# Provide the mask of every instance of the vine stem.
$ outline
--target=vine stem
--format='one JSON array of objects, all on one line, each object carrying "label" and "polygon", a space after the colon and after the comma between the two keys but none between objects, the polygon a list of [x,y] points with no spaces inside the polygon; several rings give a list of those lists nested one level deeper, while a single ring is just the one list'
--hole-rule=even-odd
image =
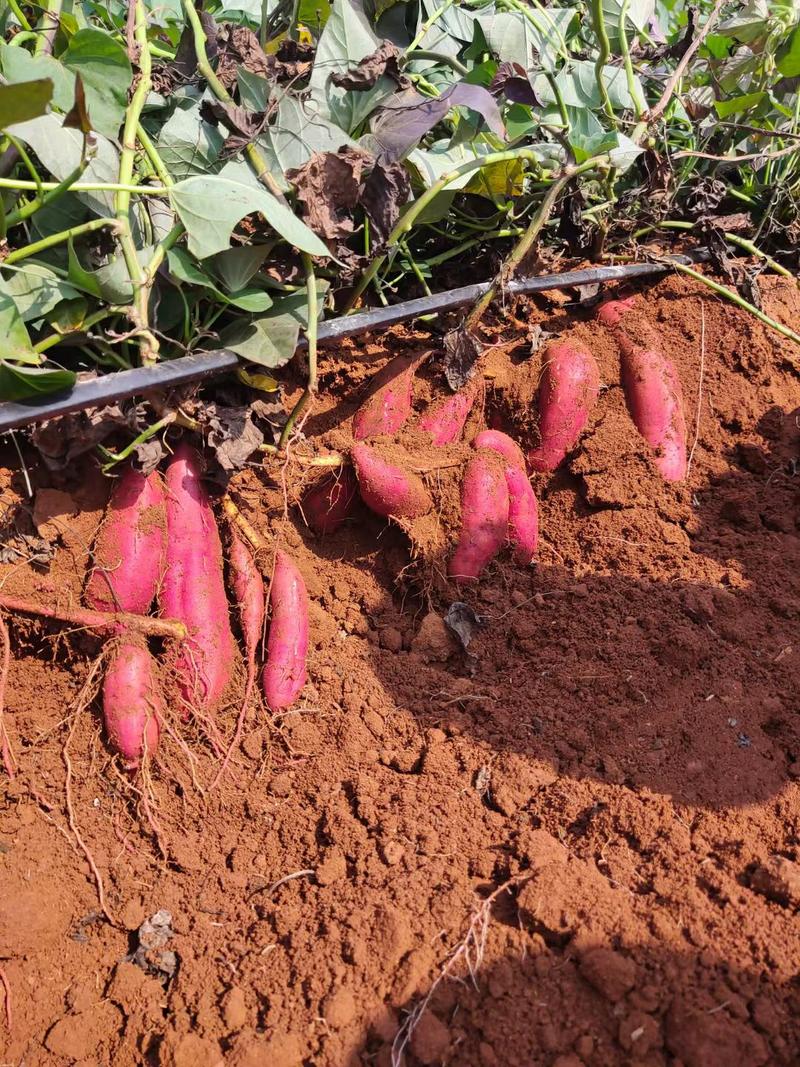
[{"label": "vine stem", "polygon": [[[197,69],[213,93],[220,102],[236,106],[235,102],[212,68],[208,58],[206,46],[207,38],[196,9],[192,0],[182,0],[183,8],[192,30],[194,48],[197,60]],[[285,196],[270,172],[268,163],[254,144],[250,143],[245,147],[245,152],[260,182],[282,203],[286,203]]]},{"label": "vine stem", "polygon": [[603,108],[612,124],[616,129],[616,119],[603,76],[603,72],[611,54],[610,43],[605,23],[605,18],[603,8],[603,0],[591,0],[590,9],[594,32],[598,42],[598,52],[594,67],[595,77]]},{"label": "vine stem", "polygon": [[[70,191],[77,193],[92,192],[104,192],[125,193],[136,195],[166,196],[170,190],[164,186],[154,186],[114,183],[87,182],[74,184]],[[42,182],[38,185],[32,181],[4,178],[0,178],[0,189],[8,189],[24,191],[55,190],[62,184],[58,182]]]},{"label": "vine stem", "polygon": [[455,181],[474,170],[497,163],[513,160],[523,160],[536,161],[535,153],[522,149],[515,149],[501,152],[491,153],[466,162],[442,175],[437,181],[410,205],[395,225],[388,238],[385,251],[374,258],[359,280],[345,307],[345,314],[352,312],[357,301],[375,277],[390,253],[411,228],[418,217],[438,194]]},{"label": "vine stem", "polygon": [[52,53],[60,21],[62,0],[46,0],[42,6],[42,20],[36,31],[38,35],[34,51],[35,55],[48,55]]},{"label": "vine stem", "polygon": [[298,419],[317,392],[318,382],[317,357],[318,299],[313,261],[309,254],[303,253],[303,261],[306,274],[307,300],[307,328],[306,332],[308,347],[308,376],[306,388],[291,412],[280,436],[278,448],[285,449],[287,442]]},{"label": "vine stem", "polygon": [[33,31],[30,23],[21,8],[17,0],[9,0],[9,6],[23,30],[29,32]]},{"label": "vine stem", "polygon": [[641,120],[647,108],[640,85],[635,76],[627,34],[627,17],[630,4],[630,0],[623,0],[620,11],[619,23],[620,49],[623,60],[629,94],[633,100],[637,121]]},{"label": "vine stem", "polygon": [[106,217],[95,219],[48,236],[34,243],[9,252],[3,263],[9,265],[76,237],[107,227],[118,227],[118,222],[117,218]]},{"label": "vine stem", "polygon": [[[800,288],[800,279],[791,271],[775,260],[751,241],[734,233],[726,231],[723,234],[724,239],[765,262],[770,269],[788,279]],[[633,234],[633,239],[637,239],[657,229],[691,231],[695,229],[694,223],[677,220],[665,220],[655,225],[644,227]]]},{"label": "vine stem", "polygon": [[413,39],[405,50],[405,55],[417,49],[417,48],[436,21],[446,13],[449,8],[453,6],[455,0],[444,0],[444,3],[431,14],[428,19],[424,22]]},{"label": "vine stem", "polygon": [[674,269],[690,277],[704,285],[719,295],[752,314],[763,323],[794,342],[800,346],[800,335],[766,314],[735,292],[690,267],[673,260],[669,265]]},{"label": "vine stem", "polygon": [[15,211],[8,214],[6,221],[7,228],[17,225],[25,220],[41,209],[50,205],[71,189],[89,165],[93,153],[84,152],[81,160],[71,173],[53,188],[45,191],[43,182],[39,182],[39,194],[34,198]]},{"label": "vine stem", "polygon": [[[142,366],[154,364],[158,357],[159,342],[148,326],[149,289],[145,270],[139,262],[130,224],[130,210],[131,194],[123,188],[115,194],[115,211],[118,227],[118,237],[133,290],[133,301],[131,319],[137,332]],[[139,79],[127,109],[123,132],[118,177],[119,185],[123,187],[132,184],[134,161],[137,148],[136,137],[142,111],[151,87],[152,62],[147,39],[147,23],[143,0],[132,0],[128,17],[133,19],[133,35],[139,51],[138,57]]]}]

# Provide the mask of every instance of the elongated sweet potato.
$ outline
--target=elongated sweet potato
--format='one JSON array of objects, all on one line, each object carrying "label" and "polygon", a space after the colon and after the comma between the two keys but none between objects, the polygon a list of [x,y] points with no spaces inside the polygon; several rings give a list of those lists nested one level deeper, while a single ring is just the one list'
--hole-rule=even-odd
[{"label": "elongated sweet potato", "polygon": [[103,711],[105,727],[111,747],[123,757],[127,769],[133,770],[138,766],[143,755],[154,753],[158,745],[161,720],[164,714],[164,702],[157,675],[155,663],[143,639],[127,636],[116,646],[105,674],[103,686]]},{"label": "elongated sweet potato", "polygon": [[263,579],[249,550],[237,532],[232,531],[229,556],[231,581],[239,616],[248,662],[255,660],[262,633],[265,613],[265,596]]},{"label": "elongated sweet potato", "polygon": [[307,524],[316,534],[323,535],[334,533],[354,512],[358,503],[358,483],[353,468],[348,465],[326,475],[308,489],[302,499],[301,510]]},{"label": "elongated sweet potato", "polygon": [[413,376],[420,361],[419,357],[397,356],[373,377],[367,397],[353,417],[353,435],[355,440],[363,440],[377,436],[394,434],[401,428],[410,414],[413,394]]},{"label": "elongated sweet potato", "polygon": [[515,547],[514,559],[524,565],[529,564],[535,554],[538,542],[538,505],[536,497],[527,475],[523,453],[515,441],[503,432],[495,430],[485,430],[478,434],[472,445],[477,449],[487,449],[497,453],[505,460],[504,472],[509,495],[508,542]]},{"label": "elongated sweet potato", "polygon": [[637,430],[655,451],[653,462],[666,481],[681,482],[687,475],[686,428],[681,384],[675,365],[658,350],[640,348],[619,335],[621,358],[622,383],[628,408]]},{"label": "elongated sweet potato", "polygon": [[448,573],[457,581],[476,580],[490,561],[498,552],[506,540],[509,517],[509,494],[505,475],[506,461],[491,451],[481,451],[468,461],[462,486],[462,526],[459,542],[449,562]]},{"label": "elongated sweet potato", "polygon": [[160,477],[154,472],[147,476],[129,467],[117,481],[112,492],[107,513],[96,539],[94,549],[94,566],[85,591],[86,604],[98,610],[146,614],[155,596],[163,573],[166,536],[164,491]]},{"label": "elongated sweet potato", "polygon": [[263,689],[269,707],[274,710],[290,706],[302,690],[306,680],[306,662],[309,634],[307,591],[301,574],[289,556],[277,550],[269,597],[270,621],[266,662],[262,676]]},{"label": "elongated sweet potato", "polygon": [[594,356],[570,343],[553,343],[545,351],[544,364],[538,400],[540,445],[529,453],[528,460],[531,469],[538,471],[553,471],[564,459],[568,451],[574,444],[585,426],[591,409],[599,393],[599,372]]},{"label": "elongated sweet potato", "polygon": [[619,326],[625,315],[631,311],[634,305],[634,298],[631,296],[625,298],[607,301],[600,305],[596,313],[597,319],[604,325],[611,328]]},{"label": "elongated sweet potato", "polygon": [[463,389],[445,398],[426,412],[419,424],[420,429],[429,434],[433,445],[440,446],[452,443],[460,438],[467,419],[474,405],[478,390],[474,385],[468,385]]},{"label": "elongated sweet potato", "polygon": [[201,482],[197,454],[186,445],[180,445],[166,471],[167,565],[159,602],[164,615],[183,621],[190,635],[182,647],[175,665],[184,698],[192,707],[209,708],[218,702],[230,679],[235,649],[229,618],[223,576],[222,548],[214,515]]},{"label": "elongated sweet potato", "polygon": [[[388,518],[402,518],[411,519],[420,517],[432,509],[433,501],[422,480],[413,472],[397,465],[371,446],[360,444],[352,447],[351,456],[356,472],[362,498],[369,508],[378,514]],[[391,454],[395,460],[399,450],[395,448]]]}]

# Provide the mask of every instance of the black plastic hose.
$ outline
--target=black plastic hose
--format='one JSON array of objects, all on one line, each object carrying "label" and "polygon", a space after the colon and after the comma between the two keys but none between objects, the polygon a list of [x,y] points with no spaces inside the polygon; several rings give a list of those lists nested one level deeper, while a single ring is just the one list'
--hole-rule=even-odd
[{"label": "black plastic hose", "polygon": [[[43,400],[0,403],[0,433],[24,427],[32,423],[110,404],[155,390],[162,390],[220,375],[234,370],[239,361],[235,352],[222,349],[177,358],[148,367],[117,372],[77,383],[68,393],[54,394]],[[461,307],[473,302],[488,290],[491,282],[481,282],[391,306],[378,308],[319,323],[318,339],[323,342],[375,331],[400,322]],[[649,277],[670,272],[669,261],[591,268],[563,273],[521,278],[510,282],[506,288],[508,294],[525,294],[619,280]],[[688,256],[668,257],[673,261],[685,263],[706,261],[710,256],[705,251]],[[304,337],[297,346],[302,349],[306,344]]]}]

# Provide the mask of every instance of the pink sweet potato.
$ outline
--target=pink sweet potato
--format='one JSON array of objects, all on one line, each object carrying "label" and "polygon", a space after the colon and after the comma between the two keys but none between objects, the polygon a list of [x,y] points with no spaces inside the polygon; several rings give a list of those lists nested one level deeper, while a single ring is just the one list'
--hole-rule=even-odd
[{"label": "pink sweet potato", "polygon": [[266,662],[262,676],[263,689],[269,708],[277,710],[291,705],[302,690],[306,680],[306,659],[309,639],[308,600],[304,581],[294,562],[283,552],[277,550],[269,597],[270,621]]},{"label": "pink sweet potato", "polygon": [[128,635],[116,646],[105,674],[103,686],[103,712],[106,731],[111,747],[123,757],[127,769],[133,770],[138,766],[143,755],[154,753],[158,745],[161,720],[164,714],[164,704],[154,661],[144,641]]},{"label": "pink sweet potato", "polygon": [[335,532],[355,512],[358,502],[358,483],[353,468],[348,465],[326,475],[308,489],[302,500],[301,511],[308,526],[316,533],[323,536]]},{"label": "pink sweet potato", "polygon": [[[378,514],[388,518],[418,518],[430,511],[433,506],[432,498],[421,479],[413,472],[397,465],[371,446],[360,444],[352,447],[351,456],[357,475],[361,496],[368,507]],[[392,452],[392,457],[396,458],[399,451],[396,447]]]},{"label": "pink sweet potato", "polygon": [[248,662],[255,660],[259,643],[261,639],[265,613],[265,602],[264,583],[261,575],[249,550],[235,530],[231,534],[231,540],[229,557],[231,582],[238,611]]},{"label": "pink sweet potato", "polygon": [[585,426],[591,409],[599,393],[599,370],[592,355],[570,343],[553,343],[545,351],[545,360],[538,400],[540,445],[529,453],[528,460],[531,469],[538,471],[553,471],[564,459],[568,451],[574,444]]},{"label": "pink sweet potato", "polygon": [[397,356],[373,377],[367,397],[353,417],[353,436],[356,441],[378,436],[395,434],[403,425],[411,412],[414,373],[420,361],[419,357]]},{"label": "pink sweet potato", "polygon": [[492,452],[482,450],[472,458],[467,465],[462,486],[462,526],[459,542],[449,563],[448,572],[456,581],[476,580],[490,561],[498,552],[506,540],[509,518],[509,496],[505,473],[506,461]]},{"label": "pink sweet potato", "polygon": [[634,305],[634,298],[630,296],[622,299],[606,301],[597,309],[596,316],[598,320],[604,325],[611,328],[618,326],[627,313],[631,311]]},{"label": "pink sweet potato", "polygon": [[446,398],[433,406],[420,421],[419,426],[422,431],[429,434],[433,445],[440,446],[452,443],[460,438],[467,419],[474,405],[478,389],[474,386],[468,386]]},{"label": "pink sweet potato", "polygon": [[129,612],[135,614],[146,614],[156,594],[164,569],[164,557],[166,537],[164,492],[160,478],[154,471],[148,477],[129,467],[116,483],[111,496],[106,517],[98,533],[94,548],[94,566],[85,591],[86,604],[97,610]]},{"label": "pink sweet potato", "polygon": [[496,430],[485,430],[478,434],[473,443],[476,449],[488,449],[502,456],[505,461],[504,471],[509,495],[508,542],[515,547],[514,559],[523,565],[529,564],[535,554],[538,542],[538,503],[526,472],[524,456],[516,442],[506,434]]},{"label": "pink sweet potato", "polygon": [[675,365],[660,352],[654,349],[642,349],[619,334],[618,339],[620,345],[622,382],[628,408],[637,430],[655,451],[654,464],[667,481],[681,482],[687,475],[686,430],[681,383]]},{"label": "pink sweet potato", "polygon": [[207,708],[217,704],[230,679],[235,651],[223,578],[222,549],[214,515],[200,480],[198,456],[190,447],[180,445],[166,471],[167,566],[160,597],[162,613],[185,623],[189,635],[181,650],[175,665],[184,698],[193,707]]}]

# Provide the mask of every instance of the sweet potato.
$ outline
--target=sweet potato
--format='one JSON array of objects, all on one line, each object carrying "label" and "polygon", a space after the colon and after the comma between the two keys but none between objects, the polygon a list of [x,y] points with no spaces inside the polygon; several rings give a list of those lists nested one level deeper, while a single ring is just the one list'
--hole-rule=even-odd
[{"label": "sweet potato", "polygon": [[335,532],[355,511],[358,501],[358,483],[353,469],[348,465],[326,475],[308,489],[302,499],[301,512],[308,526],[316,533],[323,536]]},{"label": "sweet potato", "polygon": [[465,424],[477,397],[477,389],[473,384],[447,397],[429,409],[419,423],[420,429],[430,435],[432,445],[441,446],[452,443],[460,438]]},{"label": "sweet potato", "polygon": [[127,769],[133,770],[138,766],[143,755],[154,753],[158,745],[161,720],[164,714],[164,702],[157,676],[155,662],[143,639],[127,636],[116,646],[105,674],[103,686],[103,711],[105,728],[111,747],[123,757]]},{"label": "sweet potato", "polygon": [[462,488],[462,526],[459,542],[449,563],[448,572],[457,582],[477,579],[491,559],[496,555],[506,540],[509,518],[509,495],[505,474],[506,460],[490,451],[480,451],[467,463]]},{"label": "sweet potato", "polygon": [[564,459],[568,450],[573,446],[584,427],[599,391],[599,370],[592,355],[570,343],[553,343],[545,350],[545,359],[538,399],[540,443],[538,447],[529,453],[528,460],[531,469],[538,471],[553,471]]},{"label": "sweet potato", "polygon": [[238,611],[248,661],[254,661],[262,634],[265,612],[265,602],[264,583],[261,575],[249,550],[235,529],[231,534],[231,539],[229,556],[231,582]]},{"label": "sweet potato", "polygon": [[495,430],[485,430],[478,434],[473,443],[476,449],[488,449],[502,456],[505,461],[504,472],[509,495],[508,542],[515,547],[514,559],[524,565],[529,564],[536,551],[538,540],[538,506],[536,497],[527,475],[523,453],[515,441],[503,432]]},{"label": "sweet potato", "polygon": [[654,349],[643,349],[633,344],[626,337],[619,336],[621,359],[621,378],[628,408],[637,430],[655,451],[654,464],[667,481],[681,482],[687,475],[686,430],[681,383],[675,365],[660,352]]},{"label": "sweet potato", "polygon": [[598,320],[604,325],[611,328],[618,326],[627,313],[631,311],[634,305],[634,298],[630,296],[622,299],[606,301],[597,309],[596,316]]},{"label": "sweet potato", "polygon": [[277,710],[291,705],[302,690],[306,680],[306,662],[309,634],[307,591],[302,576],[293,561],[283,551],[277,550],[269,597],[270,621],[266,662],[262,676],[263,689],[269,708]]},{"label": "sweet potato", "polygon": [[98,610],[146,614],[155,596],[163,573],[166,536],[164,493],[160,477],[154,472],[147,476],[129,467],[117,481],[112,492],[107,513],[96,539],[94,549],[94,566],[85,590],[85,603]]},{"label": "sweet potato", "polygon": [[422,480],[414,473],[396,465],[371,446],[360,444],[353,447],[351,456],[356,472],[362,498],[369,508],[378,514],[388,518],[419,518],[433,508],[433,501]]},{"label": "sweet potato", "polygon": [[222,549],[214,515],[200,480],[198,456],[190,447],[180,445],[166,471],[167,566],[160,597],[162,613],[184,622],[189,635],[180,652],[175,665],[184,698],[190,705],[209,708],[218,702],[230,679],[235,651],[223,578]]},{"label": "sweet potato", "polygon": [[419,357],[399,356],[393,359],[380,371],[373,378],[366,398],[353,417],[353,435],[355,440],[362,440],[377,436],[394,434],[402,427],[411,412],[414,373],[420,361]]}]

